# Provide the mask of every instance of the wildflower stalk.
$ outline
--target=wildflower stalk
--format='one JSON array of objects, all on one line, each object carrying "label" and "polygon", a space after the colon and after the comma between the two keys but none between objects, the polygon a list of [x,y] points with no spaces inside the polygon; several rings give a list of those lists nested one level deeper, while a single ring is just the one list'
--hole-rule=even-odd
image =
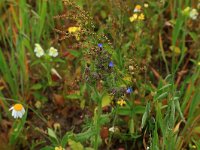
[{"label": "wildflower stalk", "polygon": [[100,130],[101,126],[100,123],[100,119],[102,111],[101,105],[102,101],[101,99],[98,100],[97,115],[95,123],[96,122],[95,128],[96,126],[96,132],[94,145],[94,149],[97,150],[99,145]]},{"label": "wildflower stalk", "polygon": [[[112,127],[115,127],[115,123],[117,119],[118,109],[117,107],[115,110],[114,108],[113,116],[114,118],[112,123]],[[112,133],[109,137],[108,141],[108,145],[107,150],[109,150],[111,145],[111,142],[113,134]]]},{"label": "wildflower stalk", "polygon": [[95,122],[95,126],[96,130],[95,128],[96,133],[95,136],[94,149],[97,150],[98,150],[99,141],[100,135],[99,137],[100,133],[100,128],[101,124],[100,121],[101,117],[100,119],[102,112],[102,97],[98,97],[98,101],[97,99],[98,104],[96,112],[98,113],[96,113]]}]

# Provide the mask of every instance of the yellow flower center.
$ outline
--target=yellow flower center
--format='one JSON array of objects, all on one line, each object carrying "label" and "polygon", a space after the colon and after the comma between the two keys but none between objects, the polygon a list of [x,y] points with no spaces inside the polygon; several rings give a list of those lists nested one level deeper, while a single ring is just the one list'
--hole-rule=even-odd
[{"label": "yellow flower center", "polygon": [[135,8],[137,10],[141,10],[141,5],[136,5]]},{"label": "yellow flower center", "polygon": [[21,111],[23,108],[24,107],[20,104],[16,104],[12,107],[14,107],[14,110],[19,111]]}]

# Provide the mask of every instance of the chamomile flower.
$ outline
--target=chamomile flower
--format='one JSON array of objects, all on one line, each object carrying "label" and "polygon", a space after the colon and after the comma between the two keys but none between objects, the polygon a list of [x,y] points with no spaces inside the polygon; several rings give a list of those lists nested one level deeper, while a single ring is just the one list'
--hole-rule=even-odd
[{"label": "chamomile flower", "polygon": [[125,100],[121,99],[120,98],[117,102],[118,105],[123,106],[126,104]]},{"label": "chamomile flower", "polygon": [[22,104],[16,104],[10,108],[9,111],[13,110],[12,111],[12,115],[15,119],[20,118],[22,118],[23,114],[24,116],[25,110]]},{"label": "chamomile flower", "polygon": [[136,5],[134,9],[134,12],[141,12],[141,5]]},{"label": "chamomile flower", "polygon": [[49,53],[49,56],[55,57],[58,56],[58,50],[53,47],[50,47],[49,51],[48,55]]},{"label": "chamomile flower", "polygon": [[44,51],[40,45],[41,44],[36,43],[35,46],[35,47],[34,51],[37,57],[39,58],[45,54]]},{"label": "chamomile flower", "polygon": [[198,16],[198,13],[196,9],[191,9],[190,13],[189,14],[190,18],[194,20],[196,20]]}]

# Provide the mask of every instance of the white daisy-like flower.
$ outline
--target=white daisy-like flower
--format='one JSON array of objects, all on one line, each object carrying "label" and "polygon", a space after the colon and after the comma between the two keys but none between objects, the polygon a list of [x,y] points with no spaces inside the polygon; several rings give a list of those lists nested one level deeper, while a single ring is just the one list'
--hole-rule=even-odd
[{"label": "white daisy-like flower", "polygon": [[40,45],[41,44],[36,43],[35,46],[35,47],[34,51],[37,57],[39,58],[45,54],[44,51]]},{"label": "white daisy-like flower", "polygon": [[133,12],[136,13],[141,12],[141,5],[136,5]]},{"label": "white daisy-like flower", "polygon": [[198,16],[198,13],[196,9],[191,9],[190,13],[189,14],[190,18],[194,20],[196,20]]},{"label": "white daisy-like flower", "polygon": [[12,115],[15,119],[20,118],[22,118],[23,114],[24,116],[25,110],[22,104],[16,104],[10,108],[9,111],[13,110],[12,111]]},{"label": "white daisy-like flower", "polygon": [[49,56],[55,57],[58,56],[58,50],[53,47],[50,47],[49,51],[48,55],[49,53]]}]

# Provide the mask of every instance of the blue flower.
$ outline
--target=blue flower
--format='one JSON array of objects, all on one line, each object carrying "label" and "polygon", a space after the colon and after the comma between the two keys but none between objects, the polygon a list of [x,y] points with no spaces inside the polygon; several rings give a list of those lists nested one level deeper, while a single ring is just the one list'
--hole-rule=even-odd
[{"label": "blue flower", "polygon": [[114,63],[111,61],[110,61],[108,66],[110,67],[114,67]]},{"label": "blue flower", "polygon": [[126,91],[127,94],[129,94],[133,92],[133,90],[130,86]]},{"label": "blue flower", "polygon": [[98,45],[99,48],[102,48],[103,46],[100,42]]}]

